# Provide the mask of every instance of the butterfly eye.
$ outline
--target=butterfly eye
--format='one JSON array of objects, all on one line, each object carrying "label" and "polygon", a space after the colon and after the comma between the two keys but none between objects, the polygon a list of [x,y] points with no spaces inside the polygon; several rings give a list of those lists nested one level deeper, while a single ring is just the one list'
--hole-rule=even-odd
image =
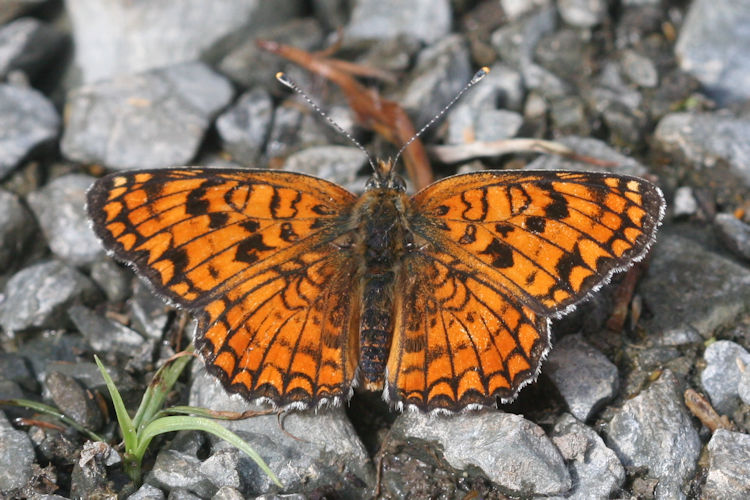
[{"label": "butterfly eye", "polygon": [[365,186],[365,190],[368,191],[378,188],[381,184],[380,180],[373,176],[369,178]]},{"label": "butterfly eye", "polygon": [[406,184],[404,179],[401,176],[395,175],[389,180],[389,188],[393,189],[400,192],[406,192]]}]

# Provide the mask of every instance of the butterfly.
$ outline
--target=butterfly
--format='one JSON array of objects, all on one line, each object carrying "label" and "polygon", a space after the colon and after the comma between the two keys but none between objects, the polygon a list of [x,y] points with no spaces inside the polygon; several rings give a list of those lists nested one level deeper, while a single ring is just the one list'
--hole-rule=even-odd
[{"label": "butterfly", "polygon": [[129,264],[159,294],[197,317],[196,345],[208,369],[229,392],[279,407],[300,408],[339,404],[351,397],[354,386],[379,392],[397,408],[452,412],[510,402],[522,387],[535,379],[551,346],[549,319],[562,316],[609,280],[612,274],[643,258],[653,242],[666,206],[659,188],[640,178],[602,173],[557,171],[484,171],[445,178],[410,196],[390,162],[378,162],[364,193],[359,197],[326,180],[292,172],[209,168],[176,168],[114,173],[97,180],[86,195],[94,230],[105,247],[117,258]]}]

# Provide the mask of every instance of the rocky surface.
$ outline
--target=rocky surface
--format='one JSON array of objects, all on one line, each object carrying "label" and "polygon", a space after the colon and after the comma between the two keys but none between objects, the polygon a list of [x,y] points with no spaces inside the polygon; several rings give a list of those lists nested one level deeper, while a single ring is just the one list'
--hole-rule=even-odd
[{"label": "rocky surface", "polygon": [[114,169],[154,168],[188,163],[196,154],[212,119],[231,99],[233,91],[229,82],[202,63],[190,62],[158,69],[146,73],[122,76],[75,88],[68,97],[68,121],[61,143],[62,153],[71,160],[88,163],[102,163]]},{"label": "rocky surface", "polygon": [[85,194],[95,179],[91,176],[78,174],[69,174],[56,179],[37,191],[30,193],[27,200],[42,230],[51,251],[59,258],[75,266],[90,265],[105,254],[91,228],[85,210]]},{"label": "rocky surface", "polygon": [[579,335],[571,335],[565,337],[558,342],[551,353],[545,366],[545,372],[553,381],[566,403],[571,414],[578,419],[585,422],[597,411],[616,396],[619,386],[617,367],[603,354],[588,344]]},{"label": "rocky surface", "polygon": [[[185,431],[154,438],[146,455],[141,485],[131,482],[118,452],[50,416],[9,404],[0,407],[0,498],[240,499],[365,498],[379,493],[382,498],[746,498],[750,493],[748,436],[750,429],[750,141],[748,6],[734,0],[621,0],[528,0],[430,1],[324,0],[313,2],[242,0],[197,1],[8,0],[0,3],[0,398],[22,398],[53,405],[113,445],[121,441],[107,389],[92,356],[99,355],[133,416],[158,367],[189,343],[194,328],[189,314],[176,310],[125,266],[106,255],[91,231],[83,202],[93,180],[109,172],[189,164],[292,171],[317,176],[361,194],[371,170],[363,153],[274,77],[279,70],[288,74],[326,113],[375,157],[389,158],[397,150],[359,121],[339,86],[265,50],[255,42],[259,37],[364,66],[368,76],[356,78],[366,87],[403,105],[417,129],[438,114],[482,65],[491,72],[421,137],[427,146],[507,145],[511,139],[527,139],[520,151],[482,154],[453,165],[430,159],[434,178],[486,169],[589,170],[646,177],[663,189],[669,206],[650,256],[629,272],[620,274],[567,317],[552,322],[553,346],[535,383],[524,388],[515,402],[491,409],[448,415],[397,412],[377,394],[357,389],[347,405],[221,422],[255,449],[285,485],[279,490],[249,457],[211,434]],[[166,405],[193,405],[228,411],[268,410],[227,395],[196,359],[167,396]],[[706,397],[704,405],[684,404],[688,388]],[[556,155],[536,139],[553,141],[570,152]]]},{"label": "rocky surface", "polygon": [[34,89],[5,84],[0,84],[0,178],[9,174],[19,163],[30,155],[37,148],[49,143],[57,137],[59,129],[60,121],[58,113],[45,96]]},{"label": "rocky surface", "polygon": [[695,471],[701,446],[698,434],[682,401],[679,383],[674,374],[667,370],[649,387],[637,396],[625,402],[621,408],[614,410],[612,419],[608,422],[605,432],[605,440],[615,452],[626,467],[644,467],[648,476],[658,481],[655,491],[656,498],[677,498],[686,496],[688,479]]},{"label": "rocky surface", "polygon": [[540,427],[518,415],[496,412],[485,412],[444,417],[410,413],[405,413],[398,418],[392,430],[406,438],[416,438],[435,443],[444,455],[449,464],[456,469],[463,470],[471,466],[478,467],[507,494],[520,496],[565,494],[572,486],[571,478],[560,453]]}]

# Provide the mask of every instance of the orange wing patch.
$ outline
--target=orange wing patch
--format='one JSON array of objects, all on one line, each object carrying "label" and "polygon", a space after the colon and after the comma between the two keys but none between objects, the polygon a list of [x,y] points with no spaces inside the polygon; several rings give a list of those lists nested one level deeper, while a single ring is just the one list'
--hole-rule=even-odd
[{"label": "orange wing patch", "polygon": [[550,345],[547,320],[519,302],[502,289],[478,276],[465,273],[456,259],[444,253],[428,252],[411,260],[405,266],[401,286],[405,292],[397,303],[396,324],[388,367],[388,398],[401,404],[412,405],[424,410],[443,409],[454,411],[462,408],[494,405],[497,396],[504,400],[511,400],[519,388],[534,378],[542,357]]},{"label": "orange wing patch", "polygon": [[199,322],[200,334],[195,342],[203,354],[210,372],[218,377],[229,391],[240,393],[250,400],[261,398],[283,406],[292,405],[307,406],[308,402],[335,403],[349,396],[358,358],[357,343],[359,301],[350,294],[353,260],[334,254],[324,247],[306,249],[279,267],[273,266],[255,273],[249,272],[223,296],[217,297],[207,304]]},{"label": "orange wing patch", "polygon": [[553,315],[564,311],[602,283],[615,271],[642,257],[653,239],[663,211],[663,198],[656,187],[638,178],[583,172],[514,172],[493,171],[451,177],[426,188],[413,197],[418,222],[416,231],[436,246],[464,261],[467,271],[484,274],[540,314]]},{"label": "orange wing patch", "polygon": [[105,246],[119,258],[132,264],[152,285],[155,290],[194,312],[200,320],[195,342],[211,372],[220,378],[227,388],[250,399],[265,398],[279,404],[301,405],[333,400],[349,394],[357,361],[356,340],[351,342],[351,323],[356,324],[358,302],[348,297],[354,257],[340,252],[333,259],[331,243],[342,233],[342,221],[348,217],[356,197],[332,183],[299,174],[252,170],[194,169],[167,169],[113,174],[98,180],[88,193],[88,208],[95,230]]},{"label": "orange wing patch", "polygon": [[174,170],[169,169],[113,174],[98,181],[88,193],[88,209],[98,236],[117,258],[130,262],[159,291],[178,304],[189,307],[205,296],[220,294],[231,288],[235,278],[248,268],[315,234],[332,240],[354,201],[354,196],[332,183],[299,174],[251,170],[196,169]]},{"label": "orange wing patch", "polygon": [[406,291],[398,299],[394,337],[388,364],[388,398],[400,405],[412,405],[424,410],[455,410],[492,405],[498,396],[504,401],[512,400],[520,388],[535,378],[550,347],[548,317],[563,315],[616,272],[643,257],[653,240],[664,210],[664,200],[658,188],[640,179],[596,173],[491,171],[449,177],[414,194],[410,225],[420,243],[420,250],[403,261],[400,288]]}]

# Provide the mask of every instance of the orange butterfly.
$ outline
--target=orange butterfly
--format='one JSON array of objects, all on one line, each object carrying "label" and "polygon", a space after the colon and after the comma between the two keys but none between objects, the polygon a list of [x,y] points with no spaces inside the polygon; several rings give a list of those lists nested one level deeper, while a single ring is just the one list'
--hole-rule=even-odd
[{"label": "orange butterfly", "polygon": [[115,173],[98,180],[88,193],[88,210],[98,237],[116,257],[131,264],[161,295],[194,313],[199,320],[195,342],[208,368],[229,391],[278,406],[298,408],[338,403],[350,397],[357,383],[369,390],[383,390],[384,397],[398,407],[454,411],[511,401],[522,386],[534,380],[550,347],[549,318],[562,316],[618,272],[645,256],[666,208],[659,188],[635,177],[596,173],[539,171],[488,171],[448,177],[409,197],[390,163],[381,162],[360,198],[332,183],[305,175],[278,171],[184,168]]}]

